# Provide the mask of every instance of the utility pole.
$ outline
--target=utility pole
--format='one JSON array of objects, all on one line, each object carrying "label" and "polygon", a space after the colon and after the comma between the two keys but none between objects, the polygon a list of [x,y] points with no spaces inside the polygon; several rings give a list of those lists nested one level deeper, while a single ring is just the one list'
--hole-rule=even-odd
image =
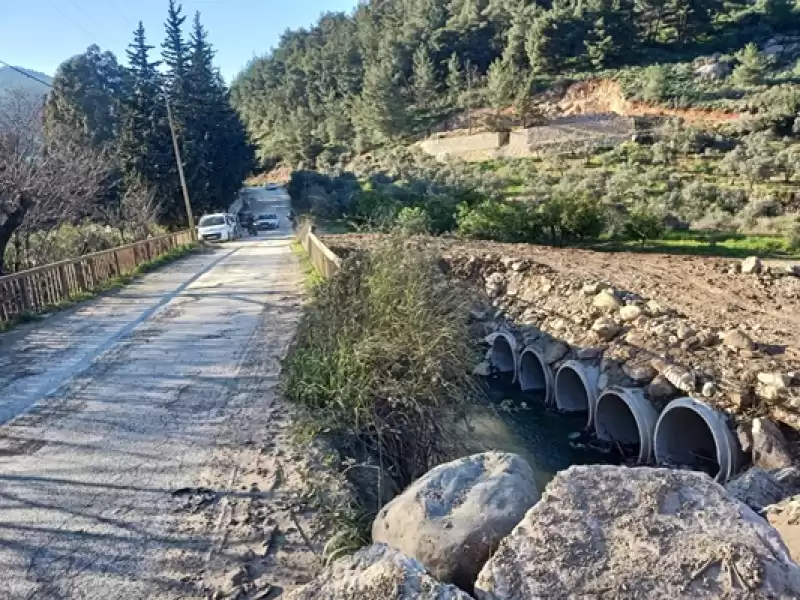
[{"label": "utility pole", "polygon": [[468,134],[472,136],[472,130],[473,126],[472,123],[472,66],[471,62],[467,59],[466,66],[467,90],[467,107],[468,129]]},{"label": "utility pole", "polygon": [[175,130],[167,91],[165,89],[164,95],[169,125],[173,144],[176,161],[186,209],[191,237],[195,240],[196,230],[192,211],[180,153],[178,141]]}]

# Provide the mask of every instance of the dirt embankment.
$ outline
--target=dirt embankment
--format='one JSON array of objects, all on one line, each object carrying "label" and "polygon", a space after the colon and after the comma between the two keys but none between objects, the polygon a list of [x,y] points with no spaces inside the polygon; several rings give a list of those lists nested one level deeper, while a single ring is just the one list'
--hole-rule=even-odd
[{"label": "dirt embankment", "polygon": [[739,113],[697,108],[676,109],[627,99],[620,84],[606,79],[596,79],[584,81],[574,84],[567,89],[563,97],[557,104],[560,111],[567,115],[607,113],[611,112],[626,116],[677,117],[691,123],[717,124],[733,121],[746,116]]},{"label": "dirt embankment", "polygon": [[[436,239],[430,242],[437,246],[449,265],[462,265],[471,260],[481,264],[481,274],[495,264],[526,261],[529,266],[524,272],[524,287],[539,298],[534,304],[539,308],[528,312],[521,307],[523,320],[533,318],[542,329],[558,331],[558,336],[579,347],[596,345],[591,327],[593,320],[591,305],[583,296],[581,286],[588,282],[603,283],[626,294],[652,301],[664,309],[660,317],[647,319],[630,334],[631,341],[622,337],[613,343],[609,351],[629,362],[646,356],[666,359],[698,374],[696,394],[710,381],[717,389],[712,404],[735,414],[754,416],[765,413],[800,431],[800,400],[789,391],[789,397],[767,397],[776,390],[763,390],[758,375],[778,373],[792,380],[800,371],[800,277],[786,275],[776,269],[760,274],[738,273],[738,265],[722,259],[655,254],[609,253],[528,245]],[[338,253],[344,254],[373,244],[374,236],[330,236],[324,240]],[[731,331],[739,331],[749,340],[748,347],[734,348],[721,341]],[[696,343],[698,335],[709,340]],[[515,297],[523,295],[521,286]]]}]

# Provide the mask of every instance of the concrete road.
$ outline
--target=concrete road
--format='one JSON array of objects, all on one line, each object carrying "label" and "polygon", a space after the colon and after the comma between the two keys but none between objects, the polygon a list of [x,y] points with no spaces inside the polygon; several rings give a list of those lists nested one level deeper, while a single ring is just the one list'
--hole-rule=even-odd
[{"label": "concrete road", "polygon": [[[223,245],[188,257],[147,276],[119,291],[0,336],[0,599],[159,599],[203,597],[196,576],[226,550],[226,533],[220,523],[191,520],[205,492],[185,488],[211,487],[221,495],[240,493],[239,468],[245,452],[262,437],[278,379],[279,360],[292,334],[300,306],[301,275],[290,247],[290,231],[284,217],[281,230]],[[250,189],[252,210],[286,215],[289,206],[284,193]]]}]

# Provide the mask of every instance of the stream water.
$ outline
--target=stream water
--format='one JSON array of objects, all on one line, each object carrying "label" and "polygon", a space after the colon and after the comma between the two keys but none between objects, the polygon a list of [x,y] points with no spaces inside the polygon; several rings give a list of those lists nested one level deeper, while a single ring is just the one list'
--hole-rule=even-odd
[{"label": "stream water", "polygon": [[520,391],[518,386],[511,383],[510,378],[487,379],[489,405],[477,408],[470,419],[467,445],[470,452],[493,450],[517,453],[525,458],[532,467],[540,493],[557,472],[576,464],[605,464],[618,462],[620,457],[595,449],[585,443],[586,435],[582,436],[587,424],[587,413],[563,414],[544,408],[543,396]]}]

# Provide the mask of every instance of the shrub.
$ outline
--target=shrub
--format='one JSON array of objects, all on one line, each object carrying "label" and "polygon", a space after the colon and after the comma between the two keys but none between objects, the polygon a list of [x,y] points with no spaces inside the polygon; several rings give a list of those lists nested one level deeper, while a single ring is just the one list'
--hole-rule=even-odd
[{"label": "shrub", "polygon": [[800,252],[800,217],[797,217],[794,221],[789,228],[788,233],[788,250],[791,252]]},{"label": "shrub", "polygon": [[459,418],[482,393],[471,374],[475,351],[468,328],[469,297],[442,273],[433,255],[394,236],[367,254],[349,257],[335,276],[316,287],[283,365],[283,390],[287,399],[300,407],[302,421],[315,431],[325,431],[354,448],[367,448],[371,456],[402,488],[440,461],[452,458]]},{"label": "shrub", "polygon": [[505,242],[535,242],[541,237],[541,218],[533,206],[523,202],[501,202],[488,200],[481,203],[471,208],[466,204],[459,205],[457,217],[458,231],[459,235],[472,238],[493,240]]},{"label": "shrub", "polygon": [[418,207],[404,207],[399,212],[396,219],[396,227],[403,233],[407,235],[416,235],[429,233],[430,229],[430,219],[425,209]]},{"label": "shrub", "polygon": [[572,196],[562,191],[556,190],[555,194],[541,203],[540,208],[541,221],[544,231],[549,234],[549,242],[561,244],[573,240],[584,240],[599,236],[603,230],[605,221],[604,212],[599,202],[587,196]]},{"label": "shrub", "polygon": [[626,237],[638,241],[643,245],[646,241],[658,239],[664,232],[664,225],[663,218],[655,212],[646,208],[639,208],[630,212],[623,226],[623,232]]}]

